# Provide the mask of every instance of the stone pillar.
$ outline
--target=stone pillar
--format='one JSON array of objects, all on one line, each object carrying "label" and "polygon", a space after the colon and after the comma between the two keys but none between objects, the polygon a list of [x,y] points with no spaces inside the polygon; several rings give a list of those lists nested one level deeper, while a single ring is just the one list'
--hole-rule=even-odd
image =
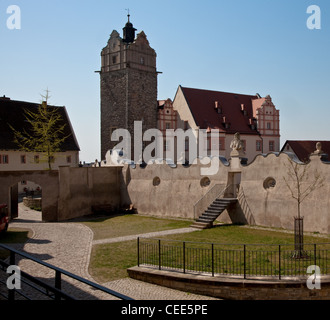
[{"label": "stone pillar", "polygon": [[231,143],[230,148],[231,146],[232,150],[230,154],[230,168],[228,173],[228,177],[227,186],[229,187],[226,194],[226,197],[229,197],[236,198],[238,195],[239,186],[241,182],[241,158],[243,157],[242,144],[240,138],[240,134],[236,133],[234,137],[234,139]]}]

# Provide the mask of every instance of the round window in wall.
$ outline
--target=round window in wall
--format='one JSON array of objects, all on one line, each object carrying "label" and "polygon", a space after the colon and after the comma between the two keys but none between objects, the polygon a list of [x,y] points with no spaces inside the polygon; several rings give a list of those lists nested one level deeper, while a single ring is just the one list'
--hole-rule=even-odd
[{"label": "round window in wall", "polygon": [[209,186],[211,182],[209,178],[207,177],[205,177],[201,179],[200,183],[201,187],[205,187]]},{"label": "round window in wall", "polygon": [[153,180],[153,186],[159,186],[161,181],[159,177],[155,177]]},{"label": "round window in wall", "polygon": [[276,180],[274,178],[270,177],[269,177],[265,179],[263,185],[263,186],[265,190],[273,189],[276,185]]}]

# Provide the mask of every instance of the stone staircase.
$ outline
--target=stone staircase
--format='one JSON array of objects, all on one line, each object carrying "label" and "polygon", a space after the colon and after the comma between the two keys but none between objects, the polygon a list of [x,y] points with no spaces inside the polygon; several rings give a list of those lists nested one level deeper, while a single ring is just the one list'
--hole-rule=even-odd
[{"label": "stone staircase", "polygon": [[238,199],[234,198],[217,198],[207,209],[191,226],[191,227],[201,229],[205,229],[210,228],[213,226],[213,222],[219,217],[221,213],[225,210],[232,204],[236,203]]}]

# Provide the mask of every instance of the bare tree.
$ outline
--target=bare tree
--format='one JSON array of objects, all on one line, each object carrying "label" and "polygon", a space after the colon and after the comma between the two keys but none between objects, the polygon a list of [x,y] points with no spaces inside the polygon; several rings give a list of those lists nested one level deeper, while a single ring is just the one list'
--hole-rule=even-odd
[{"label": "bare tree", "polygon": [[287,177],[283,177],[286,184],[291,193],[292,198],[294,198],[297,202],[297,208],[298,218],[302,217],[301,216],[301,203],[315,190],[322,187],[324,184],[324,178],[322,178],[320,174],[316,169],[313,174],[313,178],[309,183],[309,172],[310,164],[300,164],[296,163],[289,158],[287,166],[288,171],[287,172]]},{"label": "bare tree", "polygon": [[283,178],[287,186],[290,191],[292,198],[296,200],[297,204],[297,216],[295,219],[295,249],[298,250],[298,256],[301,257],[303,250],[303,217],[301,217],[301,204],[311,193],[317,189],[321,188],[324,184],[324,179],[321,175],[316,169],[313,173],[313,177],[310,178],[310,164],[300,164],[288,159],[288,164],[286,165],[287,171],[287,176],[284,176]]}]

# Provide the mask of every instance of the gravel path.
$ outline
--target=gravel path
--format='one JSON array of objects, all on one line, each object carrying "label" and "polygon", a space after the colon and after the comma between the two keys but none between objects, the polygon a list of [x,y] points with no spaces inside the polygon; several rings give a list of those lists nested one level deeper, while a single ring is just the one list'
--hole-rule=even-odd
[{"label": "gravel path", "polygon": [[[93,241],[93,231],[84,225],[79,223],[60,222],[58,223],[44,223],[40,221],[41,213],[30,210],[20,203],[19,208],[19,217],[10,224],[10,228],[27,228],[33,231],[33,236],[23,245],[15,245],[16,248],[24,251],[42,260],[89,280],[96,282],[88,273],[88,268],[92,246],[96,244],[132,240],[138,237],[153,237],[165,234],[171,234],[195,231],[195,229],[188,228],[116,238]],[[129,278],[126,278],[109,282],[102,284],[102,285],[136,300],[215,300],[214,298],[198,295],[183,292],[139,281]],[[69,278],[63,277],[63,282],[62,287],[69,293],[83,300],[108,299],[116,299]],[[22,259],[16,262],[21,269],[45,281],[54,282],[54,271],[51,271],[26,259]],[[35,296],[34,299],[42,299],[42,296]]]}]

